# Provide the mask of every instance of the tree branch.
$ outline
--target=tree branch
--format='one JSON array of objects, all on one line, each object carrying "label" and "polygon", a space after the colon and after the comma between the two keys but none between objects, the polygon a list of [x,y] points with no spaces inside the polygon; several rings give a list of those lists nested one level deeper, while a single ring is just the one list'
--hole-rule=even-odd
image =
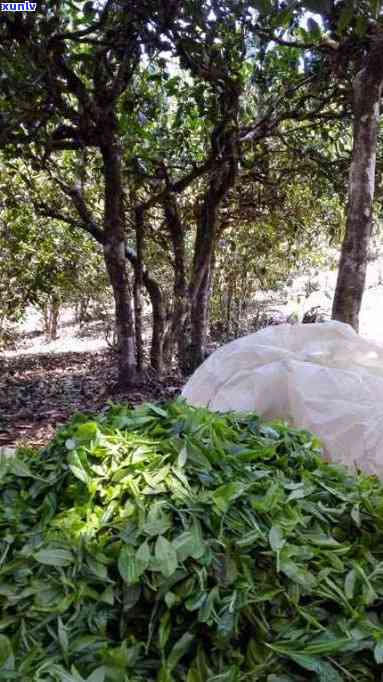
[{"label": "tree branch", "polygon": [[53,176],[55,181],[66,195],[70,197],[85,228],[99,243],[104,244],[105,242],[105,235],[102,229],[98,225],[92,215],[80,190],[76,187],[67,185],[58,178]]},{"label": "tree branch", "polygon": [[[108,94],[111,101],[115,101],[124,91],[135,70],[140,58],[140,52],[138,46],[135,44],[133,48],[125,47],[124,55],[113,83]],[[133,38],[130,36],[130,42],[133,42]],[[135,50],[135,54],[133,54]]]},{"label": "tree branch", "polygon": [[54,63],[57,70],[63,77],[67,84],[68,89],[76,98],[83,109],[91,118],[95,123],[98,118],[98,112],[83,82],[67,64],[60,53],[57,48],[54,54]]},{"label": "tree branch", "polygon": [[81,221],[77,221],[67,214],[57,210],[49,206],[45,203],[41,201],[34,201],[33,206],[39,215],[63,222],[74,228],[84,230],[94,238],[99,244],[104,245],[105,243],[105,236],[102,230],[92,222],[90,223],[86,223]]},{"label": "tree branch", "polygon": [[99,21],[94,23],[90,27],[78,31],[61,33],[56,34],[54,37],[55,40],[77,40],[87,36],[104,26],[107,20],[108,15],[110,7],[114,0],[107,0],[102,11]]},{"label": "tree branch", "polygon": [[170,191],[177,194],[180,193],[190,185],[194,180],[199,178],[214,167],[215,163],[213,158],[209,158],[205,163],[200,166],[196,167],[189,173],[178,181],[168,183],[165,189],[154,195],[149,199],[141,204],[141,206],[145,211],[157,204],[161,203]]}]

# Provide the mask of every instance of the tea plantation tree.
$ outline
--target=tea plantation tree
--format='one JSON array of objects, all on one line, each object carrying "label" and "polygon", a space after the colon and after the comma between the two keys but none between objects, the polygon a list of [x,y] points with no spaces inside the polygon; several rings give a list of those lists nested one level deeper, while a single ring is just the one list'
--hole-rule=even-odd
[{"label": "tea plantation tree", "polygon": [[10,155],[24,154],[27,147],[36,152],[42,149],[47,159],[66,150],[73,150],[79,153],[88,147],[100,154],[104,189],[104,214],[101,228],[96,225],[80,189],[76,186],[70,188],[71,199],[88,230],[103,247],[105,263],[114,295],[120,364],[119,368],[120,382],[126,385],[134,383],[137,378],[131,284],[128,272],[125,245],[125,222],[123,198],[122,157],[118,103],[133,76],[141,57],[141,35],[146,26],[147,17],[141,3],[129,3],[129,12],[121,5],[108,1],[97,11],[89,1],[79,11],[74,3],[63,3],[55,0],[40,3],[38,14],[11,13],[3,16],[0,24],[2,85],[2,114],[0,126],[0,144]]},{"label": "tea plantation tree", "polygon": [[[34,208],[43,215],[89,233],[102,246],[105,265],[113,291],[120,362],[120,382],[126,386],[136,383],[142,366],[141,300],[143,286],[148,291],[153,309],[152,365],[161,370],[165,353],[170,359],[176,346],[183,365],[192,370],[205,358],[209,310],[217,246],[228,221],[224,222],[240,181],[251,172],[271,182],[265,170],[275,149],[275,138],[307,123],[337,121],[346,115],[338,80],[331,77],[332,60],[343,40],[323,39],[316,24],[299,37],[299,23],[309,4],[226,0],[218,3],[213,0],[159,2],[129,1],[77,4],[57,1],[41,3],[38,13],[8,13],[0,18],[0,64],[2,75],[0,146],[5,158],[21,157],[57,184],[57,197],[35,197]],[[167,329],[165,323],[166,286],[162,288],[146,264],[152,238],[170,247],[174,272],[171,313]],[[83,184],[80,160],[87,155],[86,165],[93,169]],[[295,50],[303,47],[308,52],[303,69]],[[135,269],[134,291],[128,263]],[[78,175],[68,168],[68,156],[73,167],[78,166]],[[270,52],[276,59],[263,59]]]},{"label": "tea plantation tree", "polygon": [[[359,323],[359,314],[365,283],[368,246],[371,233],[375,183],[376,154],[383,83],[383,21],[382,2],[378,0],[366,0],[356,3],[351,0],[303,0],[299,3],[285,3],[285,31],[276,30],[269,20],[266,33],[269,39],[273,38],[280,45],[301,49],[308,61],[319,60],[330,68],[328,85],[335,80],[344,87],[344,91],[337,103],[342,106],[342,100],[351,100],[353,120],[353,144],[349,186],[346,228],[342,248],[332,314],[334,319],[349,323],[357,330]],[[253,2],[266,17],[271,14],[273,2]],[[302,27],[302,19],[307,18],[307,30]],[[316,19],[307,16],[307,12],[315,13]]]},{"label": "tea plantation tree", "polygon": [[[343,32],[337,49],[349,54],[355,53],[352,58],[354,70],[352,83],[353,101],[353,146],[346,230],[342,248],[336,289],[333,307],[333,318],[351,324],[357,331],[359,326],[359,315],[365,284],[368,249],[372,225],[373,206],[375,190],[375,171],[378,135],[383,84],[383,17],[381,13],[381,2],[368,2],[359,4],[357,17],[349,11],[345,17],[346,6],[343,10]],[[337,25],[338,30],[342,14]]]}]

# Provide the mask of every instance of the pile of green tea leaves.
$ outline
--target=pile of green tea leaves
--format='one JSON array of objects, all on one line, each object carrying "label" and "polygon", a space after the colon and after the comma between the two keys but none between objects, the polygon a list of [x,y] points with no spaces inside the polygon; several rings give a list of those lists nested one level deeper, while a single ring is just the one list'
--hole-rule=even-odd
[{"label": "pile of green tea leaves", "polygon": [[79,415],[59,432],[49,447],[37,453],[24,449],[16,456],[0,459],[0,680],[67,682],[297,682],[308,679],[323,682],[382,680],[383,666],[383,487],[378,481],[323,462],[315,437],[278,423],[264,424],[254,415],[222,415],[189,407],[178,400],[164,406],[144,405],[134,409],[115,405],[95,419]]}]

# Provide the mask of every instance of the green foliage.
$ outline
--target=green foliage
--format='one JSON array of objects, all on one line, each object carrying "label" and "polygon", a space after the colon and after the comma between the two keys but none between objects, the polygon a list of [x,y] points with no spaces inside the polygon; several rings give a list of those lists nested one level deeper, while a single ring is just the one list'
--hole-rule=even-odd
[{"label": "green foliage", "polygon": [[[28,173],[28,186],[22,177],[26,167],[20,162],[16,168],[10,169],[3,165],[0,186],[3,198],[0,207],[0,320],[19,322],[27,307],[31,305],[43,308],[52,303],[79,305],[91,299],[95,301],[102,300],[109,294],[108,285],[101,252],[96,243],[85,233],[55,219],[43,217],[35,210],[30,194],[32,187],[34,192],[33,199],[37,201],[42,194],[46,198],[51,193],[58,203],[57,191],[40,176],[36,173]],[[71,170],[67,161],[66,172],[68,177]]]},{"label": "green foliage", "polygon": [[[366,33],[369,22],[376,21],[382,24],[382,4],[381,0],[362,0],[356,3],[354,0],[336,0],[332,2],[329,0],[302,0],[301,7],[304,11],[310,11],[320,16],[331,23],[333,28],[339,37],[341,37],[351,32],[355,33],[356,37],[363,38]],[[317,29],[313,30],[314,35],[317,30],[321,31],[321,27],[317,23]]]},{"label": "green foliage", "polygon": [[383,593],[382,553],[383,549],[383,489],[379,482],[363,475],[353,476],[341,468],[322,462],[315,437],[277,423],[265,425],[254,415],[220,415],[190,408],[178,401],[160,407],[148,404],[135,409],[117,405],[93,420],[79,415],[60,431],[49,447],[39,452],[20,450],[16,458],[1,458],[0,529],[0,679],[39,682],[243,682],[254,679],[266,682],[312,680],[339,682],[344,679],[375,680],[381,669],[383,628],[380,604]]},{"label": "green foliage", "polygon": [[[232,197],[232,212],[228,221],[228,211],[225,217],[228,224],[218,244],[216,258],[215,277],[211,300],[211,323],[213,331],[220,340],[236,337],[254,330],[251,320],[251,311],[261,292],[281,289],[294,272],[302,272],[309,268],[326,268],[330,241],[334,244],[339,243],[344,222],[344,215],[339,197],[333,194],[334,182],[329,176],[334,167],[330,141],[321,144],[319,138],[315,150],[313,143],[315,133],[308,128],[305,134],[305,141],[300,140],[294,141],[286,130],[290,146],[285,150],[282,145],[267,167],[267,176],[270,182],[269,187],[254,181],[251,170]],[[293,152],[293,143],[305,146],[305,155],[301,163],[298,155]],[[337,182],[341,185],[343,171],[339,168]],[[312,185],[309,179],[311,174],[316,174],[316,184]],[[255,329],[261,320],[254,319]]]},{"label": "green foliage", "polygon": [[[12,182],[1,182],[7,206],[4,220],[14,236],[9,247],[1,234],[5,255],[0,261],[0,285],[12,278],[10,286],[0,288],[0,317],[18,317],[27,300],[44,305],[51,300],[87,300],[99,285],[104,293],[106,272],[101,273],[101,261],[80,231],[87,231],[102,244],[108,232],[107,208],[113,201],[113,190],[107,188],[100,143],[112,132],[122,156],[118,163],[125,196],[119,208],[128,246],[142,253],[143,263],[161,290],[168,338],[181,303],[185,303],[186,329],[190,322],[191,297],[204,250],[218,248],[208,261],[215,264],[211,310],[213,323],[223,318],[222,296],[235,297],[239,309],[258,288],[275,287],[296,268],[319,260],[328,240],[339,242],[344,220],[352,134],[351,85],[374,33],[381,30],[381,0],[324,0],[239,0],[166,2],[117,2],[43,2],[35,16],[7,14],[0,28],[0,63],[2,91],[0,98],[1,157],[15,168]],[[135,231],[136,208],[145,207],[140,239]],[[169,208],[178,215],[177,229],[171,226]],[[208,202],[214,209],[203,219]]]}]

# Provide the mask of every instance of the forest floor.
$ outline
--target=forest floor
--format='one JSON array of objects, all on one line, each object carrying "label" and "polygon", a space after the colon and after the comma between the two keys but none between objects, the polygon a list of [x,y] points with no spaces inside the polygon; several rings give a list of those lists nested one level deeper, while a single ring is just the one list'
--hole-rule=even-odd
[{"label": "forest floor", "polygon": [[[81,328],[73,320],[73,311],[67,310],[61,315],[58,340],[48,341],[41,330],[41,316],[32,309],[20,329],[16,348],[0,355],[0,447],[12,448],[21,444],[43,445],[49,441],[56,429],[76,412],[90,413],[105,409],[109,401],[137,404],[143,401],[156,401],[174,397],[179,394],[183,383],[181,375],[171,372],[159,383],[149,377],[142,388],[126,393],[116,393],[114,388],[117,376],[116,358],[108,346],[101,322],[93,322]],[[292,315],[300,321],[304,313],[318,306],[329,318],[336,276],[336,272],[328,271],[299,277],[282,292],[263,294],[255,303],[254,307],[262,307],[271,319],[288,320]],[[367,284],[361,315],[360,334],[383,344],[383,257],[369,265]]]},{"label": "forest floor", "polygon": [[98,323],[91,323],[84,329],[71,321],[72,311],[65,311],[60,323],[58,337],[55,341],[48,341],[40,330],[41,318],[34,310],[30,312],[15,350],[3,353],[0,358],[0,448],[12,449],[18,445],[31,445],[38,446],[46,444],[60,425],[64,423],[76,412],[91,413],[105,409],[109,402],[128,402],[133,405],[146,401],[158,401],[174,397],[180,392],[183,382],[181,377],[173,372],[164,377],[161,383],[148,373],[142,386],[130,392],[116,391],[117,373],[116,356],[108,346]]}]

